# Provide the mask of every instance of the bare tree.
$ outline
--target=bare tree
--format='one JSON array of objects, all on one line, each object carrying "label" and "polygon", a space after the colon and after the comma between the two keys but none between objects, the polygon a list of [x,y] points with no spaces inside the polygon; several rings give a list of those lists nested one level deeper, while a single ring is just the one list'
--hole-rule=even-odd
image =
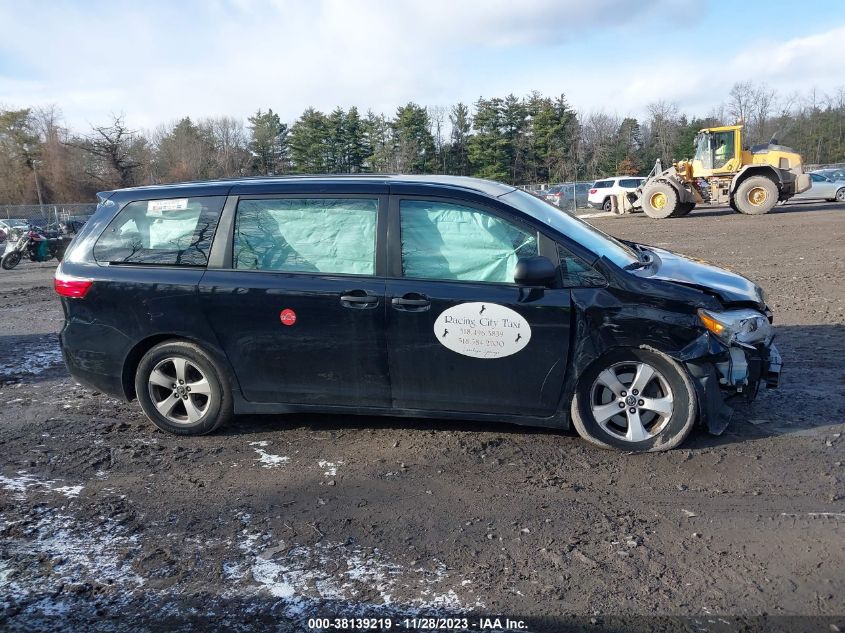
[{"label": "bare tree", "polygon": [[755,97],[755,87],[751,81],[736,82],[731,89],[727,106],[729,115],[734,118],[736,122],[741,123],[747,122],[750,114]]},{"label": "bare tree", "polygon": [[133,156],[135,150],[140,140],[138,133],[125,125],[123,115],[112,115],[111,124],[99,126],[93,126],[91,134],[72,144],[87,152],[101,163],[100,168],[88,172],[91,176],[98,180],[106,182],[110,181],[109,172],[116,174],[120,185],[124,187],[135,184],[135,171],[143,164]]},{"label": "bare tree", "polygon": [[615,115],[609,115],[603,112],[595,112],[589,114],[582,123],[582,138],[588,176],[601,176],[616,171],[616,164],[613,156],[615,143],[621,123],[619,117]]},{"label": "bare tree", "polygon": [[671,163],[673,159],[672,152],[677,143],[679,127],[680,114],[677,104],[673,102],[660,101],[647,106],[650,117],[649,127],[651,135],[651,139],[657,155],[665,164]]},{"label": "bare tree", "polygon": [[427,107],[430,127],[430,132],[434,140],[435,151],[439,160],[439,171],[446,172],[446,152],[444,151],[445,139],[445,122],[447,113],[447,109],[443,106],[431,106]]}]

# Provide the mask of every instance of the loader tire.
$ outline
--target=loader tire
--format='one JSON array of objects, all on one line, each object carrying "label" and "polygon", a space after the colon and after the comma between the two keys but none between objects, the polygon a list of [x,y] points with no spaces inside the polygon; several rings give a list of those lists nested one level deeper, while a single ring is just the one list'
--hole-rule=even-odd
[{"label": "loader tire", "polygon": [[647,186],[643,189],[642,198],[642,207],[645,214],[652,218],[661,219],[683,215],[682,205],[679,201],[677,192],[669,183],[658,182]]},{"label": "loader tire", "polygon": [[672,217],[681,217],[686,215],[690,213],[695,207],[697,203],[691,202],[689,203],[679,203],[680,208],[678,213],[677,213]]},{"label": "loader tire", "polygon": [[777,185],[769,178],[765,176],[752,176],[741,182],[735,192],[733,201],[738,211],[743,214],[758,215],[767,213],[774,207],[778,200],[779,194]]}]

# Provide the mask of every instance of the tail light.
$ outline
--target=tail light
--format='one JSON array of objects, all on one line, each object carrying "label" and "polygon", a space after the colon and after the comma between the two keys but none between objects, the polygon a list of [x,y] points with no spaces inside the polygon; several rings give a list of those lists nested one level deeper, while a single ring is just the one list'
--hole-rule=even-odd
[{"label": "tail light", "polygon": [[56,272],[54,280],[54,288],[57,294],[63,297],[72,298],[84,298],[92,285],[93,281],[89,279],[80,278],[65,274],[62,271],[60,266]]},{"label": "tail light", "polygon": [[590,195],[591,194],[595,194],[597,191],[596,187],[589,190]]}]

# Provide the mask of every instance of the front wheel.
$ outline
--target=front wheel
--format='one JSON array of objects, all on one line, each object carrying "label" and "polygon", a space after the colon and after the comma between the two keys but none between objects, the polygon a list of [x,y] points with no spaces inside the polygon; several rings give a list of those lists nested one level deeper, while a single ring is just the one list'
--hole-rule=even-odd
[{"label": "front wheel", "polygon": [[669,450],[679,446],[691,432],[697,417],[697,411],[694,387],[685,369],[675,361],[661,353],[638,348],[619,348],[606,353],[591,365],[578,381],[571,409],[571,415],[574,426],[582,438],[602,448],[634,452],[653,452]]},{"label": "front wheel", "polygon": [[665,182],[655,182],[645,187],[642,192],[642,207],[645,214],[652,218],[658,219],[662,219],[670,217],[676,217],[682,214],[678,193],[672,186]]},{"label": "front wheel", "polygon": [[737,210],[743,214],[758,215],[768,213],[777,203],[779,195],[777,185],[769,178],[765,176],[751,176],[740,183],[735,192],[733,201]]},{"label": "front wheel", "polygon": [[3,269],[8,270],[12,270],[18,265],[22,258],[21,252],[17,251],[12,251],[5,254],[0,261],[0,265]]},{"label": "front wheel", "polygon": [[696,207],[696,203],[692,202],[687,203],[679,203],[679,208],[675,215],[678,217],[681,217],[687,215]]},{"label": "front wheel", "polygon": [[200,346],[184,341],[171,341],[157,345],[144,355],[137,368],[135,380],[136,395],[145,414],[160,429],[179,435],[200,435],[210,433],[229,420],[233,414],[233,404],[231,390],[219,365]]}]

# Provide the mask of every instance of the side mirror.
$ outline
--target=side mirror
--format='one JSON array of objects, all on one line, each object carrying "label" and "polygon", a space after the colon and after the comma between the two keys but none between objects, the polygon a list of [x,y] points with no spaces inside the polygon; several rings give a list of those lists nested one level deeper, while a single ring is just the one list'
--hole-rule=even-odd
[{"label": "side mirror", "polygon": [[555,278],[556,272],[555,265],[546,256],[536,256],[520,258],[517,263],[514,276],[515,283],[528,286],[548,286],[552,284]]}]

